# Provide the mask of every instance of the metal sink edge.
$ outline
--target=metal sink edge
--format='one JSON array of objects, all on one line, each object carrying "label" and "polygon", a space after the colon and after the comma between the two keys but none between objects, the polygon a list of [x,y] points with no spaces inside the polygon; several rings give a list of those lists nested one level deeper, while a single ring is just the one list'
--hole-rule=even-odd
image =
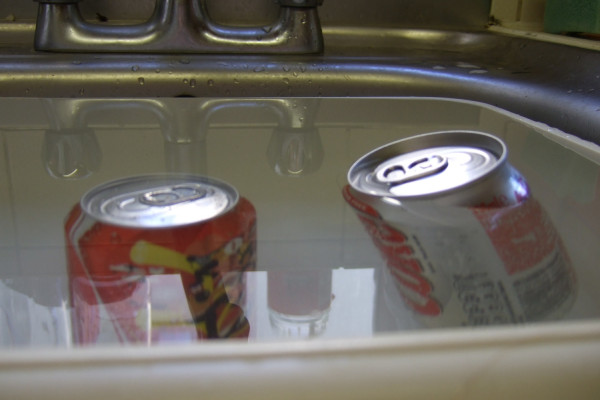
[{"label": "metal sink edge", "polygon": [[[78,54],[35,52],[28,41],[32,27],[24,25],[14,30],[0,30],[0,64],[0,96],[7,97],[243,97],[383,97],[408,96],[449,98],[476,101],[492,105],[549,125],[593,142],[600,143],[600,53],[593,50],[486,31],[467,32],[426,30],[324,27],[325,49],[324,54],[303,56],[221,55]],[[16,42],[7,44],[11,35]]]}]

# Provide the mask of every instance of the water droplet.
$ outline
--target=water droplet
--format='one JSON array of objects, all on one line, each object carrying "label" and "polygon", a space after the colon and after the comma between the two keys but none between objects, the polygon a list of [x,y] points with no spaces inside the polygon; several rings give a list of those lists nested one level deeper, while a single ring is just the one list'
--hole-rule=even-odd
[{"label": "water droplet", "polygon": [[233,83],[237,85],[241,83],[240,82],[237,78],[234,78],[233,81]]},{"label": "water droplet", "polygon": [[290,83],[289,79],[288,78],[284,78],[283,80],[284,84],[289,85]]},{"label": "water droplet", "polygon": [[289,66],[285,65],[282,67],[282,68],[284,72],[289,72],[290,70]]},{"label": "water droplet", "polygon": [[190,87],[196,87],[196,83],[197,83],[195,79],[191,79],[189,83]]},{"label": "water droplet", "polygon": [[86,89],[82,88],[79,90],[79,94],[83,96],[85,92],[85,90]]},{"label": "water droplet", "polygon": [[157,73],[160,73],[161,71],[161,70],[157,68],[156,70],[155,68],[155,72]]},{"label": "water droplet", "polygon": [[302,25],[303,24],[306,24],[307,22],[307,18],[305,17],[304,16],[301,20]]},{"label": "water droplet", "polygon": [[79,60],[74,60],[73,59],[72,64],[76,65],[80,65],[82,62]]},{"label": "water droplet", "polygon": [[272,30],[272,26],[263,26],[262,28],[263,32],[268,33]]},{"label": "water droplet", "polygon": [[464,62],[459,62],[455,65],[460,68],[475,69],[479,69],[480,67],[476,65]]},{"label": "water droplet", "polygon": [[139,77],[138,80],[139,85],[144,85],[145,83],[145,79],[143,77]]},{"label": "water droplet", "polygon": [[183,58],[178,61],[182,64],[188,64],[190,63],[190,59],[188,58]]},{"label": "water droplet", "polygon": [[215,84],[214,80],[210,79],[207,81],[207,85],[211,87],[214,86],[214,82]]},{"label": "water droplet", "polygon": [[189,80],[186,78],[184,78],[183,81],[183,83],[187,85],[188,83],[189,85]]},{"label": "water droplet", "polygon": [[135,65],[131,67],[131,69],[133,72],[137,72],[139,70],[139,66]]},{"label": "water droplet", "polygon": [[444,70],[445,68],[446,67],[439,65],[437,65],[432,68],[435,70]]},{"label": "water droplet", "polygon": [[481,69],[475,69],[470,71],[469,70],[469,74],[484,74],[488,72],[487,70]]},{"label": "water droplet", "polygon": [[254,67],[254,72],[264,72],[266,68],[263,66],[259,66],[255,68]]}]

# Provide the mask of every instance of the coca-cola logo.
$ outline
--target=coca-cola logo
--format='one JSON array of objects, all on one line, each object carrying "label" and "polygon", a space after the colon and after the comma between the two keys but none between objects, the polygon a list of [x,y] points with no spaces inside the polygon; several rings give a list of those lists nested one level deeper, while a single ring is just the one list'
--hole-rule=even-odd
[{"label": "coca-cola logo", "polygon": [[409,307],[422,315],[435,316],[442,314],[442,309],[439,303],[433,296],[433,287],[429,280],[425,277],[422,263],[408,239],[407,235],[386,223],[375,209],[356,198],[351,192],[348,184],[343,191],[344,199],[355,209],[360,220],[376,246],[385,259],[388,268],[398,285],[399,292]]}]

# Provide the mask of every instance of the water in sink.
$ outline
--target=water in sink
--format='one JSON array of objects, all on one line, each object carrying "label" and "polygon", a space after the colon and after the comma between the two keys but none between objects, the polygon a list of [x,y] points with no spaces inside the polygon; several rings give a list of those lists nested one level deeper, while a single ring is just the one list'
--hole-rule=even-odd
[{"label": "water in sink", "polygon": [[[63,234],[66,215],[86,191],[102,183],[126,176],[164,172],[182,172],[206,175],[227,181],[255,206],[257,217],[257,269],[244,275],[244,298],[240,305],[250,326],[248,341],[317,337],[328,338],[371,336],[384,332],[426,329],[402,301],[385,293],[384,263],[369,236],[341,195],[349,166],[361,155],[383,144],[417,134],[443,130],[476,130],[494,134],[508,143],[510,163],[525,175],[533,194],[545,209],[563,240],[572,262],[576,279],[568,309],[557,318],[567,321],[598,318],[600,298],[597,293],[600,226],[600,152],[597,147],[540,124],[483,104],[439,99],[396,98],[380,99],[179,99],[1,99],[0,154],[0,260],[0,345],[4,347],[63,346],[81,343],[73,334],[74,326],[93,326],[97,333],[91,343],[130,342],[106,307],[89,303],[85,317],[73,318]],[[180,281],[171,276],[148,276],[134,298],[142,305],[134,317],[145,335],[138,339],[152,344],[198,340]]]}]

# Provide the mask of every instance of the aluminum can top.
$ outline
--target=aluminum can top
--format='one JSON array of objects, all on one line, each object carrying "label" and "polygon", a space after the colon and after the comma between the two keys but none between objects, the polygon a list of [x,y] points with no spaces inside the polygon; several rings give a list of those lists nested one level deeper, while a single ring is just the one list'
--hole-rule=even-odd
[{"label": "aluminum can top", "polygon": [[506,145],[499,139],[491,135],[473,131],[444,131],[419,135],[394,142],[369,152],[354,163],[348,173],[348,181],[354,189],[369,195],[402,199],[435,197],[474,185],[496,171],[503,168],[507,157]]},{"label": "aluminum can top", "polygon": [[136,228],[165,228],[186,225],[210,220],[231,210],[239,201],[239,194],[233,186],[219,180],[202,176],[182,174],[159,174],[157,175],[144,175],[125,178],[105,183],[92,189],[83,196],[80,204],[83,211],[96,220],[113,225]]}]

